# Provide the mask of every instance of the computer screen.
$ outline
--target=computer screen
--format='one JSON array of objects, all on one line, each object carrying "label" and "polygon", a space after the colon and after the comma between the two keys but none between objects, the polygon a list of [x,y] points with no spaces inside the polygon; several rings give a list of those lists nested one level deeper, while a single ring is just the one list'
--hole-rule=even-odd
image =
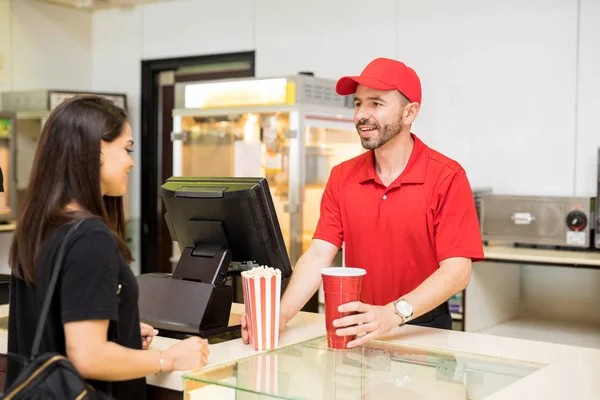
[{"label": "computer screen", "polygon": [[[205,281],[213,279],[212,284],[220,284],[211,275],[199,270],[203,264],[211,268],[210,257],[214,263],[222,262],[224,268],[230,268],[229,260],[217,259],[224,256],[220,250],[228,249],[233,263],[251,262],[247,266],[255,264],[266,266],[281,270],[282,278],[291,277],[292,269],[278,221],[268,183],[265,178],[236,178],[232,177],[214,178],[172,177],[162,187],[162,197],[166,210],[166,217],[171,236],[178,244],[183,256],[193,260],[193,265],[178,265],[173,273],[174,278]],[[227,271],[221,268],[220,275]]]}]

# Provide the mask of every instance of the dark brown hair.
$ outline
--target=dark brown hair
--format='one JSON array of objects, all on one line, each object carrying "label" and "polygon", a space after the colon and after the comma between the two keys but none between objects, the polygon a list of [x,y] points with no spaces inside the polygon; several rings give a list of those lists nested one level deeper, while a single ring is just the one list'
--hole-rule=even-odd
[{"label": "dark brown hair", "polygon": [[[82,218],[97,218],[105,222],[113,232],[123,255],[128,262],[132,261],[131,253],[125,242],[125,227],[122,197],[102,196],[100,180],[100,165],[101,141],[112,142],[120,136],[127,121],[126,112],[109,100],[95,96],[79,96],[70,99],[57,106],[50,114],[44,126],[37,149],[27,189],[21,204],[17,224],[9,254],[9,263],[13,273],[28,283],[35,283],[35,267],[38,254],[43,241],[52,233],[61,227]],[[82,211],[67,211],[66,206],[72,203],[77,204]]]}]

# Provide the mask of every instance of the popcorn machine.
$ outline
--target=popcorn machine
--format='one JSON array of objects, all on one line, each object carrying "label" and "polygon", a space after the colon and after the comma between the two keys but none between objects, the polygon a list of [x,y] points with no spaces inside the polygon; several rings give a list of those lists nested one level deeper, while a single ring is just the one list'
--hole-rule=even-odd
[{"label": "popcorn machine", "polygon": [[339,96],[335,91],[335,81],[322,79],[307,75],[296,75],[287,77],[242,79],[222,81],[176,83],[175,92],[175,108],[173,112],[173,175],[193,177],[267,177],[288,252],[293,266],[310,242],[319,218],[320,201],[331,169],[341,162],[361,154],[363,150],[353,122],[353,99]]}]

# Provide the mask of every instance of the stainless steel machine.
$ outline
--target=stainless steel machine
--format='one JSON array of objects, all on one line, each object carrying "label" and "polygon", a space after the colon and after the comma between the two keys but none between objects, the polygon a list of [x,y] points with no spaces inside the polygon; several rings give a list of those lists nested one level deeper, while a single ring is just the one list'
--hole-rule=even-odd
[{"label": "stainless steel machine", "polygon": [[589,197],[555,197],[533,196],[482,195],[481,200],[481,229],[483,241],[501,241],[515,244],[588,249],[591,245],[591,232],[594,221],[592,215],[592,210],[594,199]]},{"label": "stainless steel machine", "polygon": [[[331,169],[337,164],[364,152],[353,122],[353,98],[339,96],[335,91],[335,81],[322,79],[307,75],[297,75],[285,77],[241,79],[224,81],[178,83],[175,88],[174,131],[172,135],[173,147],[173,175],[189,177],[267,177],[292,266],[309,244],[318,221],[320,202]],[[179,250],[174,246],[174,262],[179,256]]]}]

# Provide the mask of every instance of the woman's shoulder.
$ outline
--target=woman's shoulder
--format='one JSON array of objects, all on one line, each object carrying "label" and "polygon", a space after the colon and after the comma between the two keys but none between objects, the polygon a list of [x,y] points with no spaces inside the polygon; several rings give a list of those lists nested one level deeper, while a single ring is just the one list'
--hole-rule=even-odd
[{"label": "woman's shoulder", "polygon": [[109,226],[103,221],[99,218],[95,217],[89,217],[80,221],[80,224],[76,231],[82,232],[86,232],[101,231],[111,233]]},{"label": "woman's shoulder", "polygon": [[[98,218],[90,217],[79,221],[79,225],[73,233],[72,236],[72,242],[77,242],[81,239],[87,237],[97,237],[108,236],[116,245],[117,243],[114,237],[113,233],[109,227],[105,222]],[[65,232],[66,235],[66,229]]]},{"label": "woman's shoulder", "polygon": [[[68,240],[66,244],[65,253],[65,258],[70,261],[85,259],[90,260],[91,257],[97,261],[102,260],[107,261],[120,259],[121,256],[119,250],[118,242],[113,233],[107,224],[98,218],[87,218],[81,221],[79,225]],[[59,248],[59,244],[55,243],[55,248]]]},{"label": "woman's shoulder", "polygon": [[[78,225],[75,231],[73,231],[69,238],[67,247],[71,248],[74,246],[79,247],[83,245],[90,244],[98,238],[107,237],[111,239],[110,241],[117,245],[117,243],[111,230],[107,224],[99,218],[94,217],[90,217],[79,221],[75,221]],[[62,243],[73,224],[68,224],[62,226],[53,233],[48,239],[46,244],[52,248],[56,248],[57,243]]]},{"label": "woman's shoulder", "polygon": [[[97,218],[86,218],[80,222],[76,230],[66,239],[66,235],[72,224],[67,224],[62,226],[50,235],[43,243],[37,258],[38,268],[44,276],[48,277],[46,269],[49,265],[48,260],[55,260],[59,250],[64,243],[65,247],[65,262],[70,265],[71,263],[79,264],[81,260],[116,260],[119,255],[118,244],[112,232],[106,223]],[[85,264],[94,264],[91,262]]]}]

